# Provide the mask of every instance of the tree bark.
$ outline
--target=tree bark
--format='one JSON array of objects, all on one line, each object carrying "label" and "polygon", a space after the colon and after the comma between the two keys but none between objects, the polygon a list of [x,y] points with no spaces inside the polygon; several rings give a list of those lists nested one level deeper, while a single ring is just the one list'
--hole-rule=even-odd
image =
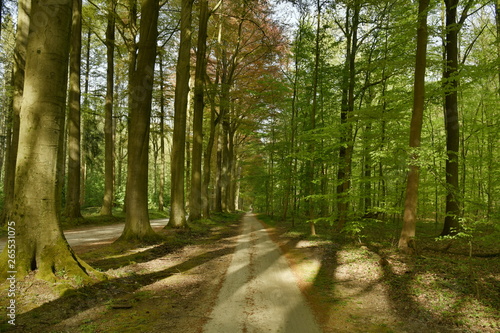
[{"label": "tree bark", "polygon": [[229,212],[229,199],[230,175],[230,162],[229,143],[230,127],[229,112],[225,112],[226,118],[222,122],[222,159],[221,178],[222,200],[222,212]]},{"label": "tree bark", "polygon": [[105,122],[104,126],[105,146],[105,169],[104,194],[103,203],[101,208],[100,215],[105,216],[112,216],[112,212],[114,197],[114,147],[113,124],[114,80],[114,56],[115,34],[115,0],[110,0],[108,4],[109,8],[108,8],[106,36],[107,62],[106,92],[105,103]]},{"label": "tree bark", "polygon": [[342,129],[341,146],[339,152],[339,159],[340,161],[338,173],[338,179],[339,185],[337,186],[338,204],[338,218],[337,229],[342,229],[347,222],[349,205],[349,191],[351,184],[352,152],[354,144],[352,141],[352,126],[350,119],[354,110],[355,67],[355,62],[358,44],[357,35],[357,31],[359,23],[359,15],[361,6],[359,2],[355,0],[353,11],[352,24],[348,15],[346,18],[346,24],[347,46],[343,83],[343,91],[341,115],[341,123]]},{"label": "tree bark", "polygon": [[160,58],[160,62],[159,66],[160,72],[160,131],[160,155],[161,165],[159,186],[158,203],[158,211],[164,211],[164,193],[166,172],[165,143],[165,107],[164,86],[163,59],[161,51],[159,54]]},{"label": "tree bark", "polygon": [[174,122],[173,137],[171,157],[171,202],[170,221],[168,226],[175,228],[183,228],[187,227],[186,220],[184,183],[185,179],[185,150],[186,136],[187,106],[189,90],[190,66],[191,32],[192,7],[193,0],[182,0],[181,17],[181,35],[179,52],[176,70],[176,81],[174,111]]},{"label": "tree bark", "polygon": [[222,141],[221,134],[222,130],[219,125],[217,133],[216,140],[217,147],[216,158],[216,167],[215,184],[215,188],[214,201],[215,199],[214,207],[214,211],[219,213],[223,212],[222,201],[223,203],[223,191],[222,178],[223,160],[222,156],[223,152],[222,144],[221,139]]},{"label": "tree bark", "polygon": [[[293,91],[291,105],[291,124],[290,151],[290,155],[288,165],[289,174],[287,178],[287,185],[285,191],[284,207],[283,212],[282,220],[286,221],[290,203],[290,197],[292,193],[292,181],[294,177],[294,163],[296,151],[296,146],[295,142],[297,130],[296,119],[297,108],[298,92],[299,71],[300,67],[299,49],[295,51],[294,57],[295,75],[293,81]],[[297,48],[301,48],[303,36],[301,26],[304,22],[304,15],[301,14],[299,25],[297,40]],[[295,210],[295,195],[294,198],[294,204],[292,204],[292,219],[294,218]]]},{"label": "tree bark", "polygon": [[[84,89],[83,108],[84,112],[87,112],[89,109],[89,89],[90,67],[90,52],[92,35],[90,25],[87,31],[86,42],[87,42],[86,46],[87,48],[85,58],[86,62],[85,69]],[[85,144],[85,136],[82,148],[81,171],[80,206],[83,206],[85,202],[86,190],[87,168],[87,156],[89,152],[86,151]],[[88,126],[86,123],[84,117],[83,126],[83,130],[84,134]]]},{"label": "tree bark", "polygon": [[[312,105],[310,113],[310,131],[314,131],[316,127],[316,117],[318,106],[318,88],[320,53],[320,39],[321,17],[321,4],[319,0],[317,0],[317,8],[315,46],[315,55],[312,92]],[[311,196],[315,193],[314,185],[316,157],[315,154],[315,143],[313,134],[311,133],[309,140],[308,151],[310,155],[307,168],[307,191],[306,195],[310,197],[307,200],[309,222],[311,235],[316,235],[315,223],[314,222],[316,205]]]},{"label": "tree bark", "polygon": [[73,6],[70,55],[69,99],[68,130],[68,179],[65,215],[71,219],[83,218],[80,210],[81,152],[81,133],[80,129],[81,121],[81,107],[80,100],[81,96],[80,81],[82,35],[82,4],[81,0],[73,0]]},{"label": "tree bark", "polygon": [[152,95],[156,50],[159,3],[154,0],[143,0],[141,6],[141,17],[139,48],[136,69],[132,76],[131,108],[130,113],[127,168],[128,168],[126,191],[126,220],[124,230],[119,240],[148,240],[156,238],[156,234],[150,226],[148,211],[148,175],[149,141]]},{"label": "tree bark", "polygon": [[16,168],[15,210],[11,220],[16,225],[16,267],[7,266],[7,246],[0,256],[0,275],[5,276],[7,271],[16,270],[19,279],[33,271],[37,271],[37,278],[55,281],[55,273],[63,271],[71,277],[79,277],[89,281],[91,276],[100,275],[76,256],[65,239],[60,226],[60,216],[61,186],[58,181],[58,175],[61,167],[59,155],[62,151],[60,147],[60,138],[63,134],[63,129],[65,110],[72,9],[72,0],[61,0],[48,6],[42,2],[32,1],[31,18],[38,18],[31,21],[26,57],[26,70],[24,90],[20,117],[21,123],[18,156]]},{"label": "tree bark", "polygon": [[500,0],[496,0],[495,5],[495,9],[496,29],[496,34],[497,54],[497,60],[498,66],[497,70],[498,78],[498,94],[500,97]]},{"label": "tree bark", "polygon": [[18,6],[17,30],[16,35],[14,54],[13,86],[14,90],[13,92],[12,109],[10,117],[10,123],[11,133],[7,137],[8,142],[6,154],[4,184],[4,206],[0,221],[0,225],[4,225],[10,218],[12,212],[14,200],[15,176],[16,164],[19,141],[20,118],[20,113],[24,87],[26,52],[30,21],[31,4],[31,0],[20,0]]},{"label": "tree bark", "polygon": [[211,106],[210,133],[208,143],[205,150],[204,155],[203,173],[202,192],[203,216],[205,218],[210,218],[210,202],[209,187],[211,176],[211,165],[212,155],[216,134],[217,127],[218,123],[218,119],[216,116],[216,106],[212,101]]},{"label": "tree bark", "polygon": [[202,215],[202,165],[203,143],[203,123],[204,101],[204,81],[206,74],[206,50],[207,30],[209,15],[208,4],[208,0],[202,0],[200,3],[200,11],[198,37],[198,41],[196,58],[195,79],[194,96],[193,119],[193,136],[192,159],[191,184],[190,203],[190,213],[189,217],[190,221],[195,221],[200,219]]},{"label": "tree bark", "polygon": [[458,100],[458,34],[460,27],[457,21],[457,9],[459,0],[445,0],[446,10],[446,38],[445,47],[446,59],[444,76],[445,90],[445,117],[446,139],[447,158],[446,163],[446,185],[447,189],[446,202],[446,215],[443,230],[441,235],[447,235],[457,233],[460,226],[458,218],[460,213],[458,194],[459,196],[459,142],[460,138],[459,131]]},{"label": "tree bark", "polygon": [[[130,122],[130,111],[133,107],[134,95],[134,77],[136,69],[137,64],[137,60],[138,44],[136,41],[137,33],[137,19],[138,15],[137,10],[138,9],[137,0],[128,0],[128,5],[129,9],[128,16],[128,22],[127,27],[130,35],[129,35],[126,43],[128,51],[128,105],[129,115],[128,122]],[[125,191],[125,198],[123,207],[123,211],[126,212],[127,208],[127,191]],[[128,153],[127,156],[127,163],[128,161]]]},{"label": "tree bark", "polygon": [[3,10],[4,5],[3,4],[3,0],[0,0],[0,36],[1,38],[2,26]]},{"label": "tree bark", "polygon": [[236,155],[234,139],[235,135],[235,131],[232,127],[229,132],[228,141],[228,159],[229,163],[228,168],[229,182],[227,188],[228,193],[227,200],[228,201],[227,206],[229,212],[236,212],[236,185],[237,181],[236,174]]},{"label": "tree bark", "polygon": [[[425,98],[425,79],[426,63],[427,41],[427,17],[429,0],[419,0],[418,17],[417,42],[414,84],[414,97],[412,117],[410,127],[410,149],[414,150],[419,148],[421,144],[421,135]],[[411,158],[412,162],[409,167],[407,182],[403,224],[398,246],[401,251],[408,253],[414,251],[414,247],[412,243],[415,236],[418,192],[420,167],[418,165],[419,153],[413,150]]]}]

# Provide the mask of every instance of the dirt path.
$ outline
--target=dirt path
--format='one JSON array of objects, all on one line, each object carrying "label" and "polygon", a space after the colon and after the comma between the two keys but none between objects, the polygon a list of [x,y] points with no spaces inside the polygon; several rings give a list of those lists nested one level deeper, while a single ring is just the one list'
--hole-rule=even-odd
[{"label": "dirt path", "polygon": [[239,332],[251,333],[258,332],[289,332],[306,332],[310,333],[321,332],[310,309],[297,285],[295,277],[278,247],[269,237],[267,232],[254,216],[249,214],[243,218],[242,233],[240,237],[223,285],[218,297],[216,304],[204,329],[204,333]]},{"label": "dirt path", "polygon": [[[120,223],[103,226],[85,227],[63,231],[68,242],[72,247],[82,245],[94,245],[104,241],[113,241],[120,236],[124,228],[124,223]],[[150,221],[153,228],[162,227],[168,223],[168,219],[156,219]],[[2,237],[0,240],[0,252],[2,251],[6,243],[6,237]]]}]

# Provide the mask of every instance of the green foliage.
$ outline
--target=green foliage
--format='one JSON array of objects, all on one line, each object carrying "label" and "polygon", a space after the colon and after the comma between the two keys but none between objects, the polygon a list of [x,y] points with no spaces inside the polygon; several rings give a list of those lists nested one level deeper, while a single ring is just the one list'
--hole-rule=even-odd
[{"label": "green foliage", "polygon": [[86,181],[85,188],[85,203],[83,207],[92,207],[101,206],[102,202],[104,190],[104,183],[102,177],[102,173],[92,173],[88,174]]},{"label": "green foliage", "polygon": [[258,214],[257,217],[259,220],[270,226],[275,226],[280,222],[278,218],[265,214]]},{"label": "green foliage", "polygon": [[362,234],[362,233],[367,224],[363,223],[367,221],[353,220],[355,221],[350,221],[346,224],[342,230],[342,232],[343,232],[349,236],[356,239],[357,239],[360,243],[362,238],[367,237]]}]

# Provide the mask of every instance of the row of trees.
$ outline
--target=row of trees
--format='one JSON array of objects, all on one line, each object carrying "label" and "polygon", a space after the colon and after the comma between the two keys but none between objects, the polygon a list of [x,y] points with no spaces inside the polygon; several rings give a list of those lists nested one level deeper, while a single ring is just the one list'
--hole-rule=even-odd
[{"label": "row of trees", "polygon": [[[12,74],[14,85],[4,81],[3,128],[5,135],[5,151],[3,220],[16,222],[17,247],[16,270],[21,277],[36,269],[40,278],[51,279],[58,270],[86,278],[99,275],[77,257],[64,239],[60,226],[61,212],[69,219],[80,219],[82,203],[100,202],[102,215],[111,215],[113,207],[122,201],[126,214],[126,224],[120,241],[148,241],[157,237],[149,224],[148,207],[155,201],[161,210],[170,202],[170,227],[181,228],[187,227],[187,205],[190,220],[194,222],[212,211],[235,211],[237,198],[238,149],[266,114],[251,113],[251,105],[261,102],[260,93],[269,87],[259,84],[278,72],[279,55],[285,46],[280,28],[271,18],[269,4],[251,0],[243,3],[186,0],[162,3],[153,0],[96,2],[66,1],[47,4],[20,0],[18,7],[17,27],[9,15],[9,28],[17,34],[3,37],[3,52],[15,55],[13,63],[2,67],[4,77]],[[0,267],[3,274],[8,271],[7,251],[3,251]],[[171,162],[166,164],[167,148],[171,149]],[[168,166],[171,174],[170,185],[165,181]],[[169,197],[165,191],[168,185],[171,189]]]},{"label": "row of trees", "polygon": [[[420,217],[444,221],[443,235],[457,231],[461,218],[498,216],[498,161],[499,39],[498,1],[421,0],[418,4],[400,0],[286,1],[286,10],[298,17],[289,27],[275,22],[279,17],[267,1],[185,0],[167,2],[118,0],[80,2],[71,0],[48,4],[20,0],[16,25],[7,5],[2,23],[2,110],[0,119],[4,186],[3,219],[17,222],[19,275],[37,270],[40,277],[50,279],[60,270],[87,278],[97,273],[77,258],[62,236],[60,227],[61,211],[70,219],[81,217],[81,206],[100,205],[102,215],[111,215],[113,206],[124,206],[127,221],[121,241],[143,241],[157,238],[148,220],[148,207],[170,207],[170,227],[183,228],[214,211],[222,212],[253,207],[281,217],[308,221],[314,235],[317,223],[335,225],[337,230],[352,228],[361,217],[405,213],[400,248],[410,251],[418,209]],[[7,272],[6,250],[0,260],[1,273]]]},{"label": "row of trees", "polygon": [[261,170],[249,170],[246,176],[263,182],[253,186],[259,207],[284,219],[300,217],[310,221],[312,234],[315,224],[326,221],[340,230],[344,228],[358,229],[360,218],[404,213],[404,225],[399,245],[404,251],[411,251],[417,217],[443,223],[442,235],[454,234],[461,229],[461,221],[493,219],[499,217],[499,152],[496,148],[499,143],[499,68],[500,22],[498,1],[423,1],[409,3],[405,1],[317,1],[295,3],[299,19],[293,38],[293,52],[283,84],[289,87],[289,98],[282,100],[268,120],[267,129],[263,135],[266,144],[254,148],[264,155],[247,159],[248,163],[263,164]]}]

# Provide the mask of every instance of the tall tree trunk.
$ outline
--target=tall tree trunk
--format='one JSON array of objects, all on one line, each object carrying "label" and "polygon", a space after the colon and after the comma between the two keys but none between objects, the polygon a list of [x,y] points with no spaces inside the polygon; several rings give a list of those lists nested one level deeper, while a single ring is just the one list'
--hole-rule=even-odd
[{"label": "tall tree trunk", "polygon": [[44,3],[32,1],[31,17],[40,19],[31,21],[26,54],[26,74],[20,118],[21,122],[18,157],[16,169],[15,208],[12,220],[15,224],[16,232],[16,268],[7,266],[7,246],[0,256],[0,275],[4,278],[8,271],[17,270],[18,279],[36,270],[38,278],[55,281],[55,272],[64,271],[71,277],[80,277],[86,280],[96,272],[75,255],[65,239],[60,226],[60,216],[61,186],[58,182],[58,175],[61,167],[59,155],[62,151],[59,146],[64,122],[72,10],[72,0],[63,0],[53,3],[48,8]]},{"label": "tall tree trunk", "polygon": [[445,47],[446,59],[444,75],[444,81],[446,93],[445,98],[445,117],[446,139],[447,158],[446,163],[446,185],[447,189],[446,204],[446,215],[443,230],[441,235],[447,235],[457,233],[460,226],[459,221],[460,208],[459,207],[459,142],[460,138],[459,131],[458,98],[458,35],[461,25],[465,19],[467,8],[463,11],[461,23],[457,21],[457,9],[459,0],[445,0],[446,10],[446,38]]},{"label": "tall tree trunk", "polygon": [[[312,97],[312,105],[310,113],[310,131],[314,131],[316,127],[316,115],[318,107],[318,96],[317,98],[318,91],[320,52],[320,39],[321,17],[321,5],[320,0],[317,0],[317,20],[315,42],[315,57],[313,78]],[[315,177],[315,162],[316,158],[315,153],[315,143],[312,133],[308,147],[309,154],[311,155],[308,161],[307,172],[307,191],[306,195],[309,196],[307,201],[310,230],[311,235],[316,235],[315,224],[313,220],[315,217],[315,203],[311,196],[315,193],[314,185]]]},{"label": "tall tree trunk", "polygon": [[[90,62],[90,54],[92,31],[90,26],[88,27],[86,40],[87,42],[87,47],[85,59],[86,60],[85,71],[84,88],[83,109],[84,113],[89,111],[89,96]],[[83,206],[85,202],[86,190],[87,168],[87,155],[88,153],[85,148],[85,139],[84,144],[82,148],[81,169],[81,177],[80,202],[80,206]],[[83,127],[85,132],[87,126],[84,118]]]},{"label": "tall tree trunk", "polygon": [[[290,147],[289,168],[289,172],[285,194],[283,214],[282,220],[286,221],[290,203],[290,198],[291,194],[293,198],[292,211],[292,219],[294,218],[295,210],[295,204],[296,196],[292,195],[292,182],[295,174],[294,169],[294,163],[296,152],[295,142],[297,130],[296,120],[297,108],[298,91],[299,73],[300,65],[299,50],[296,50],[294,63],[295,67],[295,74],[293,82],[293,90],[291,110],[291,128]],[[300,27],[304,21],[304,16],[302,15],[300,19],[297,41],[297,48],[302,46],[302,30]]]},{"label": "tall tree trunk", "polygon": [[221,188],[222,192],[221,199],[221,204],[222,212],[228,212],[229,208],[228,205],[229,195],[230,173],[229,145],[230,122],[228,111],[223,113],[227,116],[222,122],[222,154],[221,177]]},{"label": "tall tree trunk", "polygon": [[235,134],[235,130],[231,129],[229,133],[228,140],[228,159],[229,163],[228,168],[229,168],[228,173],[229,177],[228,192],[228,212],[236,212],[236,181],[237,183],[236,174],[236,157],[234,140]]},{"label": "tall tree trunk", "polygon": [[191,31],[192,7],[194,1],[190,0],[182,0],[181,5],[181,35],[179,52],[176,70],[176,81],[174,111],[174,125],[171,158],[171,204],[170,219],[169,226],[176,228],[182,228],[186,227],[185,197],[184,185],[185,177],[185,152],[186,134],[187,108],[189,89],[190,67]]},{"label": "tall tree trunk", "polygon": [[[291,110],[291,122],[290,149],[289,147],[290,155],[288,158],[288,171],[287,182],[285,190],[284,204],[282,217],[282,221],[286,221],[290,204],[290,198],[292,190],[293,172],[293,165],[295,149],[296,123],[296,108],[298,77],[298,64],[296,63],[295,71],[295,75],[293,87],[292,103]],[[297,56],[296,61],[297,63]],[[294,214],[294,212],[291,213]]]},{"label": "tall tree trunk", "polygon": [[222,204],[223,200],[222,172],[223,164],[223,160],[222,156],[223,152],[222,144],[221,139],[222,141],[221,134],[222,130],[219,125],[217,132],[216,141],[217,145],[216,160],[215,193],[214,198],[215,202],[214,207],[214,211],[219,213],[223,212],[223,208]]},{"label": "tall tree trunk", "polygon": [[210,202],[209,187],[211,176],[211,166],[212,154],[215,140],[218,121],[216,114],[216,107],[214,102],[212,100],[211,107],[210,132],[208,143],[205,150],[204,154],[203,175],[202,190],[203,212],[203,218],[210,218]]},{"label": "tall tree trunk", "polygon": [[[426,63],[427,41],[427,17],[429,0],[419,0],[418,17],[417,44],[414,83],[414,95],[413,110],[410,128],[410,149],[414,150],[419,148],[421,144],[421,135],[425,98],[425,79]],[[404,252],[412,252],[414,248],[412,243],[415,236],[418,192],[420,167],[418,165],[419,156],[417,151],[413,151],[411,158],[412,162],[409,167],[407,182],[405,204],[403,220],[403,226],[398,245],[399,249]]]},{"label": "tall tree trunk", "polygon": [[158,211],[164,211],[164,193],[166,172],[165,143],[165,108],[164,85],[163,58],[161,50],[159,54],[160,59],[159,63],[160,75],[160,141],[160,156],[161,166],[159,186],[158,201]]},{"label": "tall tree trunk", "polygon": [[114,193],[114,146],[113,123],[114,84],[114,59],[115,37],[115,0],[109,0],[108,7],[106,37],[107,59],[106,95],[105,102],[105,122],[104,126],[105,146],[105,169],[104,194],[103,203],[101,208],[100,215],[107,216],[112,216],[113,201]]},{"label": "tall tree trunk", "polygon": [[3,10],[4,5],[3,4],[3,0],[0,0],[0,36],[1,38],[2,26]]},{"label": "tall tree trunk", "polygon": [[498,81],[498,94],[500,97],[500,0],[496,0],[495,5],[495,11],[496,27],[496,31],[497,57],[497,62],[498,66],[497,71],[499,83]]},{"label": "tall tree trunk", "polygon": [[368,138],[371,136],[372,128],[371,123],[365,127],[365,133],[368,142],[365,148],[364,156],[363,169],[364,184],[363,187],[363,198],[364,196],[363,205],[363,211],[366,215],[372,207],[372,184],[371,186],[372,178],[372,158],[370,153],[371,151],[370,143]]},{"label": "tall tree trunk", "polygon": [[127,168],[128,168],[126,191],[126,220],[124,230],[119,240],[147,240],[155,237],[155,233],[151,227],[148,214],[148,161],[151,109],[156,51],[159,4],[156,0],[143,0],[141,6],[141,14],[142,18],[140,28],[139,52],[138,52],[136,69],[132,76],[133,90],[131,94],[132,99],[130,113]]},{"label": "tall tree trunk", "polygon": [[203,123],[204,101],[204,81],[206,73],[206,50],[207,30],[209,15],[208,4],[208,0],[202,0],[200,3],[200,11],[198,35],[198,41],[196,59],[195,78],[194,97],[193,120],[193,136],[191,181],[190,204],[190,213],[189,217],[190,221],[195,221],[200,219],[202,215],[202,165],[203,143]]},{"label": "tall tree trunk", "polygon": [[14,53],[13,85],[14,89],[12,104],[12,109],[10,117],[10,124],[11,132],[8,138],[9,141],[7,145],[4,182],[4,206],[0,222],[1,225],[8,221],[12,212],[14,201],[15,175],[17,157],[19,141],[20,119],[20,113],[23,96],[25,73],[26,51],[30,22],[31,0],[20,0],[18,4],[18,9],[17,28]]},{"label": "tall tree trunk", "polygon": [[352,126],[350,119],[354,110],[355,67],[355,62],[358,44],[357,35],[357,31],[359,23],[359,14],[362,6],[355,0],[353,11],[352,24],[348,13],[346,17],[346,25],[347,45],[346,60],[344,72],[342,105],[341,116],[341,124],[342,128],[341,145],[339,152],[339,156],[340,164],[339,163],[337,192],[338,198],[338,222],[337,227],[339,230],[343,228],[347,222],[349,205],[349,193],[351,178],[352,152],[354,143],[352,141]]},{"label": "tall tree trunk", "polygon": [[[128,0],[129,11],[128,14],[128,23],[127,28],[130,34],[127,41],[128,55],[128,104],[129,116],[128,120],[130,123],[130,113],[133,107],[134,99],[134,77],[136,70],[137,64],[138,48],[138,44],[136,40],[138,32],[137,29],[137,19],[138,15],[137,11],[138,9],[137,0]],[[125,198],[123,207],[123,211],[126,212],[127,210],[127,191],[125,191]],[[127,156],[127,164],[128,162],[128,153]],[[130,131],[128,134],[130,135]]]},{"label": "tall tree trunk", "polygon": [[80,202],[81,140],[81,106],[80,101],[81,95],[80,80],[82,34],[82,4],[81,0],[73,0],[73,6],[71,38],[69,92],[68,137],[68,181],[67,188],[66,209],[65,214],[68,218],[77,219],[82,217],[80,209]]},{"label": "tall tree trunk", "polygon": [[[217,116],[216,98],[219,94],[220,72],[220,62],[217,62],[215,76],[215,81],[212,85],[211,93],[206,96],[210,98],[211,117],[210,118],[210,133],[208,143],[204,154],[203,177],[202,187],[203,195],[203,215],[206,219],[210,217],[210,209],[212,208],[216,211],[220,211],[217,206],[220,200],[217,200],[217,196],[220,183],[219,182],[219,152],[218,144],[219,140],[218,130],[218,126],[220,122],[220,114]],[[216,158],[216,171],[213,200],[212,203],[210,202],[209,187],[212,171],[212,158],[214,146],[217,143]],[[217,58],[219,58],[222,40],[222,20],[219,15],[218,26],[217,25],[218,30],[216,54]],[[211,12],[212,13],[216,11],[215,7]],[[222,1],[218,3],[222,6]]]}]

